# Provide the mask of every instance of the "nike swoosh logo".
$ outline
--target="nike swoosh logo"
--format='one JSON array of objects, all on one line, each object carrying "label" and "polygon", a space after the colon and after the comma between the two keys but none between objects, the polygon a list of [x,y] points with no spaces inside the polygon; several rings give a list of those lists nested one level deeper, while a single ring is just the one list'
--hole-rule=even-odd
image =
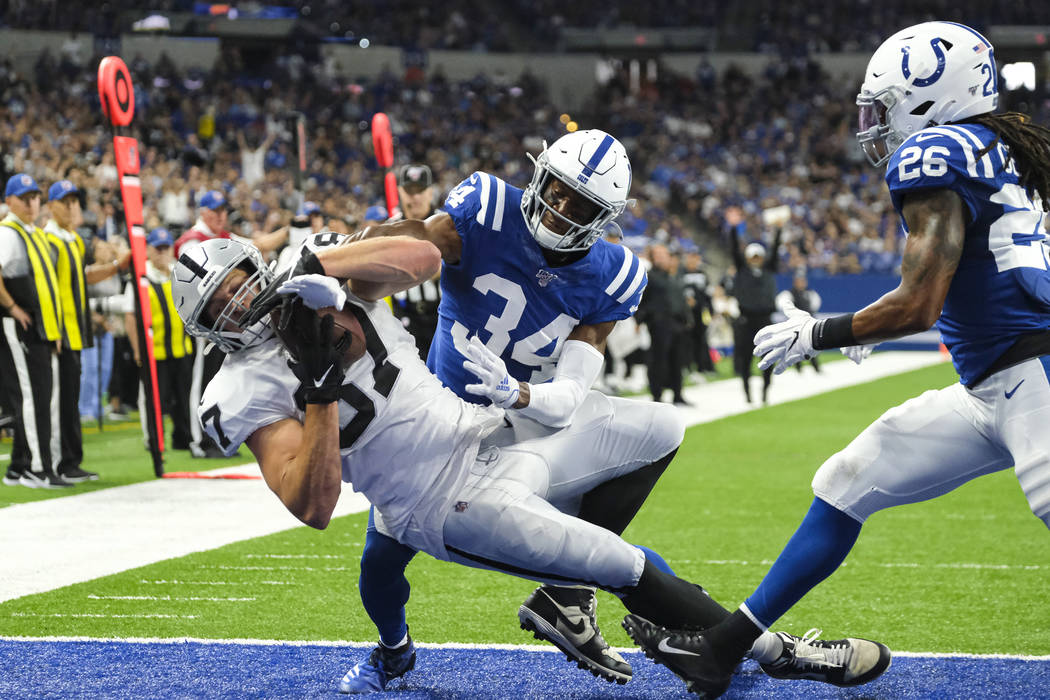
[{"label": "nike swoosh logo", "polygon": [[1020,386],[1026,380],[1022,379],[1012,390],[1003,392],[1007,400],[1011,399],[1016,392]]},{"label": "nike swoosh logo", "polygon": [[872,75],[872,77],[877,78],[879,78],[886,74],[884,73],[886,72],[878,73],[873,72]]},{"label": "nike swoosh logo", "polygon": [[322,377],[314,380],[315,388],[321,387],[334,366],[330,366]]},{"label": "nike swoosh logo", "polygon": [[800,337],[800,332],[796,330],[794,333],[793,341],[789,344],[787,349],[790,350],[798,341]]},{"label": "nike swoosh logo", "polygon": [[568,612],[565,608],[548,596],[555,609],[561,624],[570,634],[574,635],[577,639],[571,640],[575,643],[583,643],[587,639],[578,639],[585,631],[587,626],[585,617],[581,614],[573,614]]},{"label": "nike swoosh logo", "polygon": [[668,644],[668,637],[666,637],[661,639],[658,645],[658,649],[666,653],[685,655],[700,656],[700,654],[686,650],[681,649],[672,646]]}]

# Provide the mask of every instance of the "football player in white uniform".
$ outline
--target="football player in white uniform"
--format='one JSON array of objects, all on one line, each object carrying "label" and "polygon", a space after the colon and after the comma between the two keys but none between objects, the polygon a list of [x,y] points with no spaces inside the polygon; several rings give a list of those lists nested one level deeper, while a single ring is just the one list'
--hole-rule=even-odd
[{"label": "football player in white uniform", "polygon": [[[678,450],[665,436],[680,433],[677,409],[665,404],[610,398],[589,390],[601,370],[606,339],[617,322],[634,314],[646,285],[645,267],[627,248],[601,239],[605,228],[625,207],[631,184],[631,166],[624,146],[608,133],[593,129],[566,134],[545,148],[536,159],[532,183],[523,191],[486,172],[474,172],[450,192],[441,210],[421,220],[404,220],[363,230],[355,238],[406,235],[434,243],[442,253],[441,300],[438,326],[426,361],[444,385],[469,402],[504,406],[519,438],[551,434],[579,419],[607,416],[606,425],[591,438],[621,448],[599,451],[611,461],[594,469],[615,469],[601,485],[581,494],[576,512],[584,520],[621,534]],[[381,518],[373,518],[366,534],[359,587],[363,604],[379,631],[379,645],[342,680],[343,692],[379,691],[412,661],[413,648],[404,611],[411,590],[404,571],[415,552],[388,536]],[[596,623],[596,601],[593,588],[542,586],[518,608],[522,627],[555,644],[583,667],[608,681],[625,681],[631,677],[631,666],[608,646]],[[626,444],[641,460],[624,465],[617,454]],[[660,566],[667,566],[650,550],[646,553]]]},{"label": "football player in white uniform", "polygon": [[[892,201],[908,232],[899,287],[858,312],[817,320],[807,313],[788,308],[788,319],[757,332],[755,354],[778,372],[829,348],[855,348],[937,327],[960,376],[960,383],[924,394],[888,411],[819,468],[813,480],[814,501],[805,518],[756,591],[725,621],[701,634],[667,631],[630,615],[624,625],[647,650],[665,642],[699,655],[672,658],[656,649],[655,655],[707,697],[716,697],[728,687],[732,670],[754,639],[812,588],[836,570],[852,548],[866,519],[878,510],[936,498],[981,475],[1013,467],[1033,513],[1050,526],[1050,358],[1050,264],[1043,213],[1050,201],[1050,131],[1016,113],[992,114],[997,105],[997,71],[991,44],[975,30],[952,22],[928,22],[902,30],[885,41],[870,59],[857,101],[860,108],[860,142],[872,165],[888,164],[886,178]],[[851,662],[835,680],[847,685],[866,675]],[[774,677],[778,668],[764,667]]]},{"label": "football player in white uniform", "polygon": [[[188,332],[216,343],[230,354],[206,391],[200,410],[201,421],[227,454],[244,441],[257,459],[266,482],[295,517],[316,528],[327,527],[344,480],[368,497],[397,541],[445,560],[501,571],[550,584],[595,586],[616,593],[631,612],[671,627],[707,628],[729,614],[699,587],[660,570],[639,550],[608,530],[570,515],[581,494],[625,468],[644,459],[635,440],[595,440],[608,423],[608,414],[582,405],[572,425],[554,433],[519,441],[514,426],[504,423],[504,409],[465,402],[445,387],[420,361],[413,340],[380,299],[434,275],[441,256],[432,243],[401,236],[343,244],[335,234],[320,234],[309,240],[303,255],[282,287],[300,299],[281,308],[281,323],[290,327],[277,339],[269,318],[244,324],[251,301],[273,280],[256,249],[236,241],[212,240],[180,257],[174,272],[173,297]],[[781,638],[767,633],[756,641],[756,653],[762,658],[782,652]],[[334,332],[332,314],[319,315],[310,308],[340,307],[340,323],[351,330]],[[682,439],[680,425],[663,433],[668,450]],[[660,426],[645,424],[623,430],[652,430]],[[345,287],[331,278],[348,280]]]}]

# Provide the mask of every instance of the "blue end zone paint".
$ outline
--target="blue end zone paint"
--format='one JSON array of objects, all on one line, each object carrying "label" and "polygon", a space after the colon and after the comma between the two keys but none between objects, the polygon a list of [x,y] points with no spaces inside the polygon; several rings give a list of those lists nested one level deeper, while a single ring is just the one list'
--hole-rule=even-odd
[{"label": "blue end zone paint", "polygon": [[[0,641],[0,698],[72,697],[79,698],[293,698],[338,697],[337,682],[347,668],[368,653],[367,649],[347,647],[178,643]],[[654,665],[637,652],[626,655],[635,670],[635,678],[625,686],[604,683],[568,663],[560,654],[522,650],[421,648],[416,669],[393,683],[383,698],[512,698],[516,700],[547,698],[634,698],[639,700],[693,697],[685,693],[683,684],[666,669]],[[807,681],[779,682],[766,677],[752,661],[743,664],[726,698],[854,698],[950,698],[963,697],[1046,698],[1050,682],[1050,660],[903,657],[895,659],[889,671],[875,682],[858,688],[837,688]]]}]

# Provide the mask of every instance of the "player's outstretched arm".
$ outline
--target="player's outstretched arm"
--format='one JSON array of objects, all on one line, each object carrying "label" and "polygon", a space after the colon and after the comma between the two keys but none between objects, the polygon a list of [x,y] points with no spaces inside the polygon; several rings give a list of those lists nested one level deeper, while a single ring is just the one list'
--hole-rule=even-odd
[{"label": "player's outstretched arm", "polygon": [[326,404],[307,404],[304,424],[290,418],[259,428],[245,441],[258,462],[265,481],[289,511],[305,524],[318,529],[327,528],[341,491],[341,468],[338,439],[338,404],[334,402]]},{"label": "player's outstretched arm", "polygon": [[554,427],[567,426],[601,372],[606,342],[616,322],[609,321],[603,323],[577,326],[566,340],[552,381],[534,385],[522,381],[517,409],[538,422]]},{"label": "player's outstretched arm", "polygon": [[417,285],[437,274],[441,261],[440,253],[437,247],[428,241],[405,236],[397,236],[383,239],[366,239],[324,249],[315,254],[325,275],[347,280],[353,293],[364,300],[373,301]]},{"label": "player's outstretched arm", "polygon": [[353,241],[396,236],[407,236],[433,243],[441,253],[441,258],[446,262],[455,263],[460,260],[462,249],[462,241],[456,229],[453,219],[447,212],[439,211],[424,220],[404,220],[386,223],[368,227],[351,235]]},{"label": "player's outstretched arm", "polygon": [[764,327],[755,336],[755,354],[761,358],[760,369],[771,367],[778,372],[823,350],[873,344],[927,330],[935,323],[940,314],[962,252],[965,230],[965,215],[963,201],[947,188],[914,192],[906,196],[902,211],[910,232],[903,255],[900,286],[860,311],[817,320],[808,313],[790,307],[786,321]]},{"label": "player's outstretched arm", "polygon": [[901,210],[909,231],[901,266],[901,282],[899,286],[853,316],[852,329],[857,341],[863,343],[879,342],[927,330],[933,326],[940,314],[963,249],[965,226],[965,206],[957,194],[946,189],[915,192],[906,196]]}]

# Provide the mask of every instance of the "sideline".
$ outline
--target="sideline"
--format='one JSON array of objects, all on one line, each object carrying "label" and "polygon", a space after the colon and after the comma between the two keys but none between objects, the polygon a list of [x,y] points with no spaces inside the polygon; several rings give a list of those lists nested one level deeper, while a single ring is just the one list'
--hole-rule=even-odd
[{"label": "sideline", "polygon": [[[261,479],[160,479],[30,503],[16,504],[0,509],[0,532],[13,533],[6,541],[0,576],[0,602],[55,589],[168,559],[304,526],[283,508]],[[944,362],[941,353],[896,351],[875,354],[858,367],[847,361],[825,363],[818,375],[808,365],[801,374],[792,369],[773,379],[770,398],[774,405]],[[683,394],[694,406],[681,409],[689,426],[761,408],[761,404],[746,404],[739,380],[727,380],[687,388]],[[369,506],[365,498],[345,484],[334,517],[362,512]],[[255,463],[213,470],[209,474],[258,474]],[[761,397],[761,377],[754,377],[752,396]]]}]

